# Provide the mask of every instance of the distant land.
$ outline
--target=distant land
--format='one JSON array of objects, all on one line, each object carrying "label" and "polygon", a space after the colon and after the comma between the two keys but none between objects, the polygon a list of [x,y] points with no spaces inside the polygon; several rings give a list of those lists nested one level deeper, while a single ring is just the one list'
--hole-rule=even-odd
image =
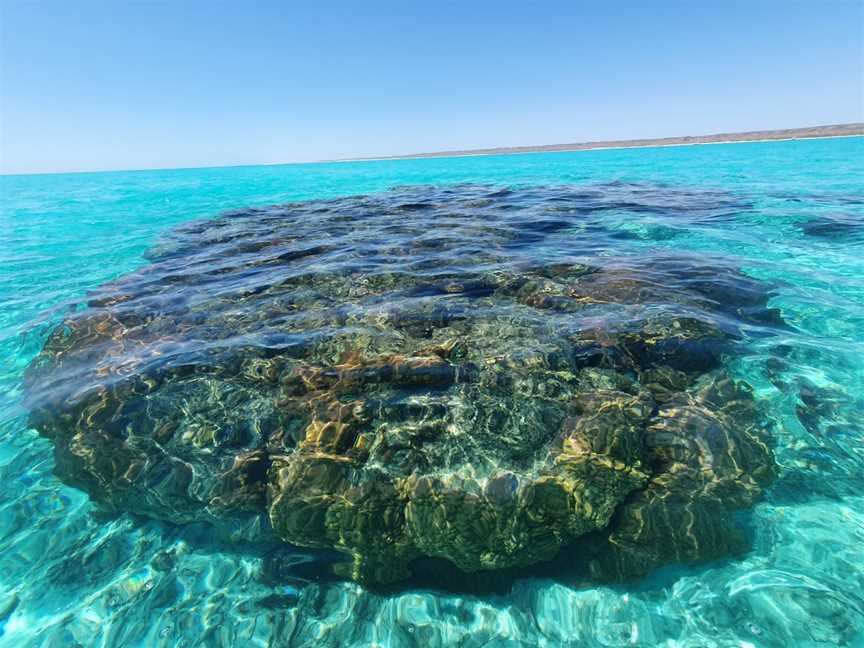
[{"label": "distant land", "polygon": [[594,149],[669,146],[775,140],[818,138],[864,135],[864,123],[841,124],[789,129],[750,131],[745,132],[649,139],[592,141],[579,143],[505,147],[465,150],[455,150],[366,158],[358,158],[365,160],[383,160],[486,155],[501,155],[523,153],[576,151]]}]

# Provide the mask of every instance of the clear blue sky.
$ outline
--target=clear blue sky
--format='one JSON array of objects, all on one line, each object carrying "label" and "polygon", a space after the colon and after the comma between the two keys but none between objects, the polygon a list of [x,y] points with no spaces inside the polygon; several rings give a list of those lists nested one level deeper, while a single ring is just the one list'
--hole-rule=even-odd
[{"label": "clear blue sky", "polygon": [[272,163],[467,148],[693,134],[864,121],[864,18],[861,0],[734,0],[510,2],[359,1],[253,2],[29,1],[0,0],[0,165],[3,173]]}]

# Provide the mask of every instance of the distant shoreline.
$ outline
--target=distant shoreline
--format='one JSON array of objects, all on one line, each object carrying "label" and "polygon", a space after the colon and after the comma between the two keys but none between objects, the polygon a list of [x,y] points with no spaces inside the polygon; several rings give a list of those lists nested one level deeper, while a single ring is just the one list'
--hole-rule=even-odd
[{"label": "distant shoreline", "polygon": [[550,145],[500,147],[481,149],[454,150],[387,156],[382,156],[332,160],[332,162],[385,161],[392,160],[488,156],[539,153],[573,152],[588,150],[601,150],[658,147],[670,147],[709,144],[723,144],[836,138],[860,136],[864,135],[864,122],[789,129],[751,131],[736,133],[629,140],[612,140]]},{"label": "distant shoreline", "polygon": [[183,171],[199,169],[224,169],[272,166],[334,164],[357,162],[392,161],[419,159],[511,155],[539,153],[562,153],[595,150],[609,150],[633,148],[657,148],[686,146],[704,144],[726,144],[805,140],[810,139],[834,139],[864,136],[864,122],[826,126],[768,131],[756,131],[700,136],[630,140],[618,140],[565,144],[507,147],[433,152],[387,156],[329,159],[311,161],[248,163],[210,166],[150,167],[134,169],[99,169],[64,171],[30,172],[0,173],[0,178],[35,176],[110,173],[142,173],[158,171]]}]

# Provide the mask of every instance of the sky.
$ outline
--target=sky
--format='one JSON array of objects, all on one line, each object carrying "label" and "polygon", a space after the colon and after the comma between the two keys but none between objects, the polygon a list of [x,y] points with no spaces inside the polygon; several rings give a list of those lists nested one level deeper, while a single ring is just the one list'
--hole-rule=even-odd
[{"label": "sky", "polygon": [[704,134],[864,121],[864,2],[857,0],[518,1],[272,1],[93,1],[0,0],[0,173],[16,173],[213,166],[308,161],[458,149]]}]

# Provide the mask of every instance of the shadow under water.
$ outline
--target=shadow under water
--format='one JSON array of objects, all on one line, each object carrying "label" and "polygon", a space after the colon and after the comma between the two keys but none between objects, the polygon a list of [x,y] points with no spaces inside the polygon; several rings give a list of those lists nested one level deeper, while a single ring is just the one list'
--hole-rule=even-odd
[{"label": "shadow under water", "polygon": [[[614,183],[589,187],[541,187],[505,190],[474,185],[402,188],[383,194],[245,210],[179,227],[148,253],[148,265],[98,288],[52,332],[25,379],[32,425],[55,444],[56,473],[109,510],[126,511],[179,524],[229,521],[246,540],[270,542],[272,533],[291,545],[336,551],[332,576],[380,586],[395,583],[493,590],[527,571],[607,582],[637,577],[663,565],[719,560],[742,553],[748,543],[734,512],[752,507],[776,475],[767,422],[750,387],[727,373],[728,360],[747,352],[745,340],[785,326],[777,311],[767,306],[774,286],[745,275],[730,258],[652,250],[643,243],[652,233],[628,237],[607,213],[620,209],[657,213],[658,237],[676,228],[676,220],[726,223],[747,206],[726,193]],[[296,573],[296,561],[285,564],[277,549],[264,564],[274,580]]]}]

